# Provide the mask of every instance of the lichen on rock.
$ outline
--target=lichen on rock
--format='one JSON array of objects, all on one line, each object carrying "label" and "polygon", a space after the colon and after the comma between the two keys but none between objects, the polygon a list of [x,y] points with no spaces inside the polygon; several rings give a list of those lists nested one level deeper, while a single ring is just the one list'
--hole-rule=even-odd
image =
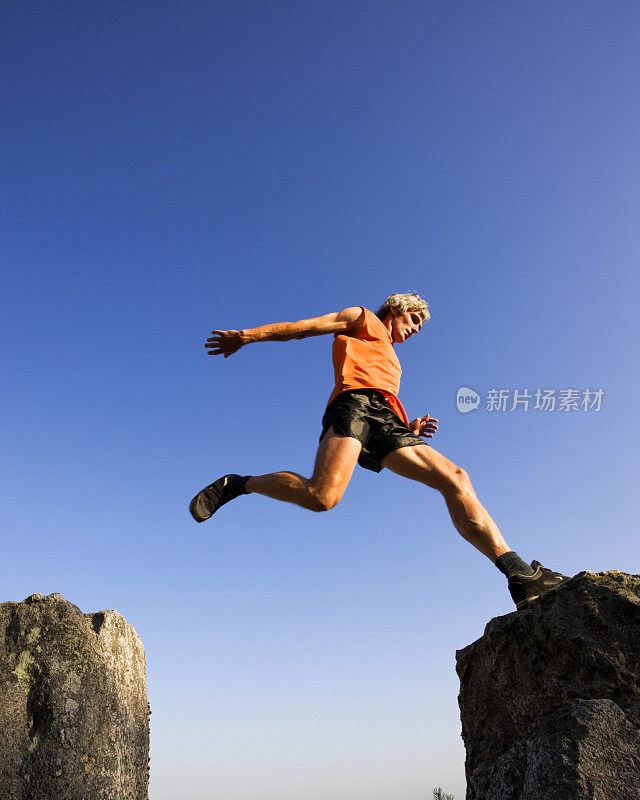
[{"label": "lichen on rock", "polygon": [[520,611],[490,620],[481,638],[456,654],[461,687],[459,700],[466,753],[467,800],[638,800],[640,781],[640,576],[613,571],[595,574],[583,572]]},{"label": "lichen on rock", "polygon": [[0,605],[0,623],[4,632],[0,647],[0,797],[15,800],[42,800],[50,798],[69,800],[148,800],[148,712],[144,649],[134,629],[114,610],[85,615],[59,594],[34,594],[21,603],[6,602]]}]

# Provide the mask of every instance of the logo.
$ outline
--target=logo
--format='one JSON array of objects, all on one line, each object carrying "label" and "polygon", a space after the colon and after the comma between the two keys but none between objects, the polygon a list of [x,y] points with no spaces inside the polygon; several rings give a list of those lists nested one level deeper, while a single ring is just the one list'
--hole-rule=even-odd
[{"label": "logo", "polygon": [[457,408],[460,413],[467,413],[479,407],[481,399],[480,395],[473,390],[467,387],[460,387],[457,391],[456,400]]},{"label": "logo", "polygon": [[[605,392],[604,389],[551,388],[523,389],[492,388],[486,392],[485,411],[494,413],[499,412],[529,411],[551,413],[601,411]],[[456,391],[456,409],[461,413],[467,413],[478,408],[482,400],[481,396],[471,388],[463,386]]]}]

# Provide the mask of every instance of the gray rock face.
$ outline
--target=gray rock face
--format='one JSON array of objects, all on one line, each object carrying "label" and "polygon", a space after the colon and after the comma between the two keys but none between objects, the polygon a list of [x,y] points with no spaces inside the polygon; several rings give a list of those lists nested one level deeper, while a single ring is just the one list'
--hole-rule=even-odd
[{"label": "gray rock face", "polygon": [[0,605],[0,796],[4,800],[147,800],[149,736],[144,648],[134,629],[114,610],[86,615],[57,593],[47,596],[33,595],[21,603],[6,602]]},{"label": "gray rock face", "polygon": [[596,574],[584,572],[533,602],[528,608],[490,621],[482,638],[457,653],[457,669],[461,685],[459,701],[466,754],[467,800],[640,800],[640,577],[614,571]]}]

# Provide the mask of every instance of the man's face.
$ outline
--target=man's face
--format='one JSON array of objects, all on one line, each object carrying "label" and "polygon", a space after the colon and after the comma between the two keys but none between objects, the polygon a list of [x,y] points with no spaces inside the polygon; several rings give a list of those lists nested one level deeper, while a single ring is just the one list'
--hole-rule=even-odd
[{"label": "man's face", "polygon": [[416,333],[420,331],[423,323],[423,319],[419,312],[415,311],[408,311],[400,315],[394,315],[392,321],[392,328],[391,332],[392,338],[395,343],[399,343],[403,342]]}]

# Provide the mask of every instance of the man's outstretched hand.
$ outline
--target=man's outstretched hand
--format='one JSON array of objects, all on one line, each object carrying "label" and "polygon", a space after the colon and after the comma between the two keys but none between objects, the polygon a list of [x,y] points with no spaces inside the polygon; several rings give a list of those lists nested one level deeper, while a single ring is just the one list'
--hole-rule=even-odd
[{"label": "man's outstretched hand", "polygon": [[241,331],[232,330],[226,331],[212,330],[212,336],[208,338],[204,344],[208,355],[222,355],[226,358],[239,350],[243,345],[249,343]]},{"label": "man's outstretched hand", "polygon": [[425,438],[432,438],[436,432],[438,427],[438,419],[430,417],[428,414],[426,416],[417,418],[409,423],[409,428],[415,435],[424,437]]}]

